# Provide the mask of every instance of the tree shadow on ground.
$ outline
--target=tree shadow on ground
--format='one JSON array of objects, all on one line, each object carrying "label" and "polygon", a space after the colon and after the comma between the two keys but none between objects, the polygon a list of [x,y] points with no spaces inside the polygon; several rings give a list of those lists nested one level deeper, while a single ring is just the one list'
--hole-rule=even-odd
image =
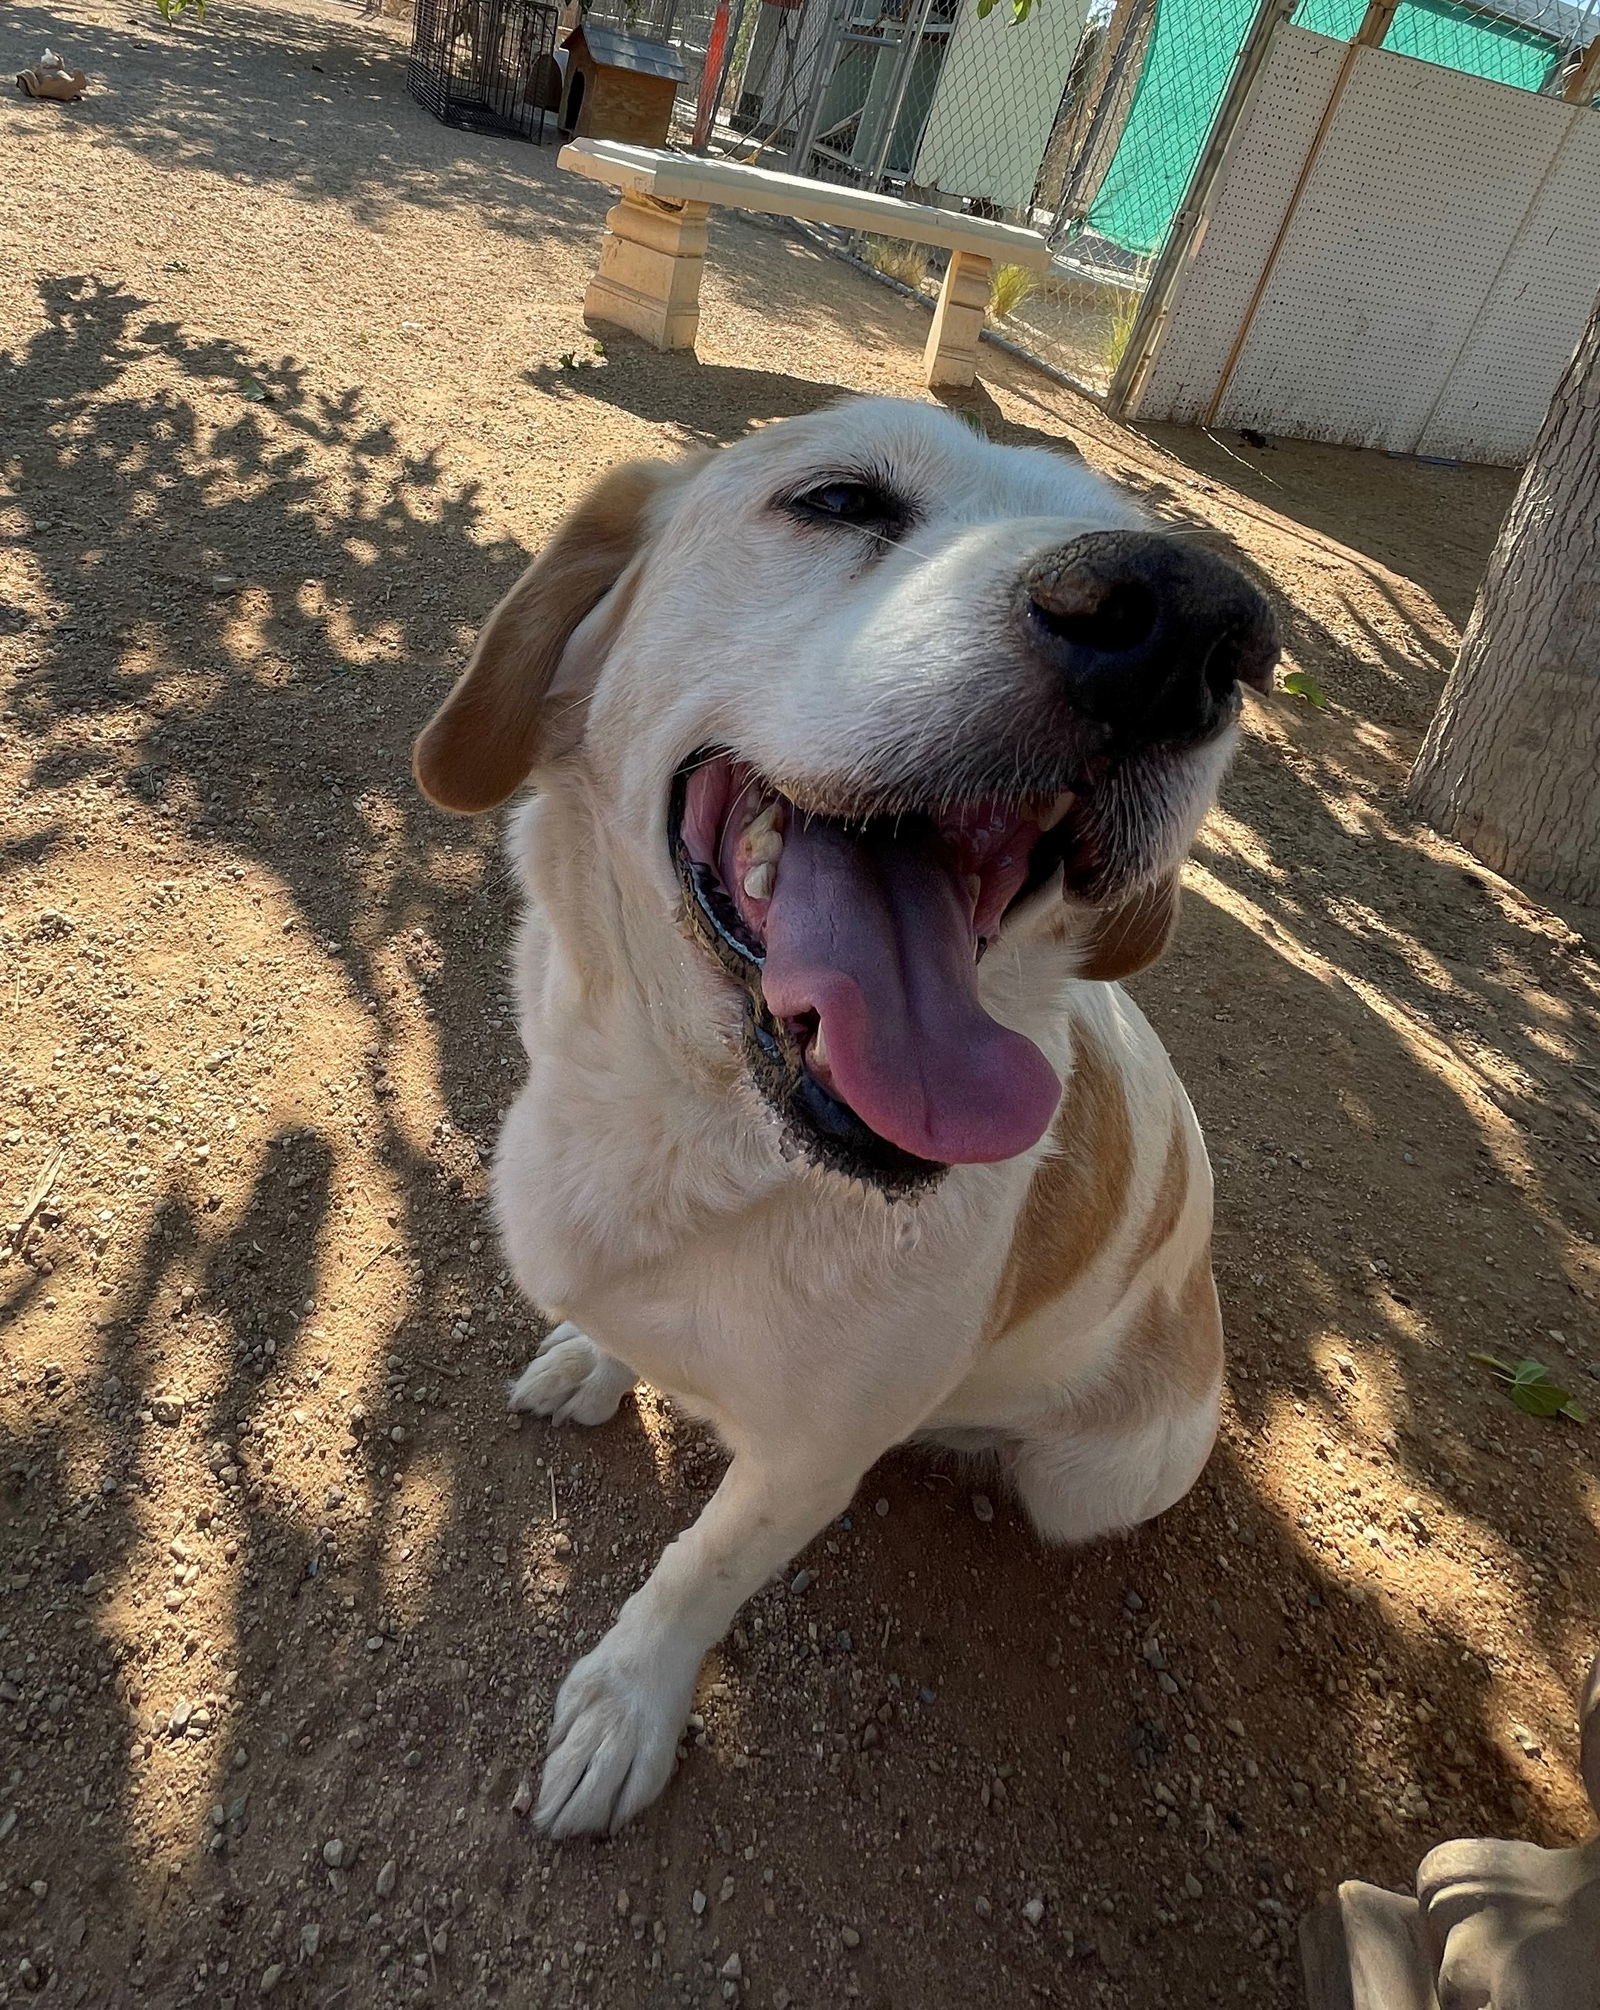
[{"label": "tree shadow on ground", "polygon": [[[274,364],[150,315],[146,301],[91,277],[45,282],[45,324],[22,356],[4,359],[17,408],[42,418],[7,458],[44,577],[47,614],[35,636],[41,652],[16,697],[17,724],[39,743],[30,784],[45,806],[91,782],[127,791],[184,835],[253,857],[273,872],[317,938],[337,945],[351,987],[382,1016],[395,981],[378,960],[406,921],[462,874],[476,882],[493,845],[489,829],[441,823],[408,787],[404,767],[373,773],[373,744],[390,720],[420,721],[466,636],[453,610],[491,607],[529,560],[519,544],[482,536],[483,508],[473,489],[447,490],[434,455],[405,455],[355,390],[334,398],[308,393],[293,359]],[[211,428],[184,394],[239,388],[238,418]],[[462,1078],[452,1113],[469,1123],[476,1092]],[[328,509],[324,457],[339,465],[339,506]],[[134,387],[152,366],[165,380],[152,390]],[[392,756],[403,750],[404,727],[383,739]],[[191,639],[197,628],[211,643],[197,659]],[[374,852],[386,863],[375,882],[367,869]]]}]

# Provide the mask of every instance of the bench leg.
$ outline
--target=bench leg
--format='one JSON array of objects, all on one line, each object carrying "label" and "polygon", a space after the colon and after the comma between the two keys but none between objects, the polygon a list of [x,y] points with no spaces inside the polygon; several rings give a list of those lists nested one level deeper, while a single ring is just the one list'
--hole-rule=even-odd
[{"label": "bench leg", "polygon": [[664,351],[693,350],[698,323],[700,282],[706,248],[708,204],[695,202],[673,203],[626,191],[608,213],[598,270],[586,293],[583,310],[586,321],[622,327]]},{"label": "bench leg", "polygon": [[988,306],[993,269],[993,260],[980,254],[952,252],[941,289],[924,355],[925,380],[930,387],[966,387],[975,382],[979,342]]}]

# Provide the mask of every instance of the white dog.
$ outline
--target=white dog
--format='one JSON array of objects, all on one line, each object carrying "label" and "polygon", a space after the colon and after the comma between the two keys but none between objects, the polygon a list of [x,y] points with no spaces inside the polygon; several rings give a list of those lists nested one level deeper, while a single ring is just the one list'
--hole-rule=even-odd
[{"label": "white dog", "polygon": [[882,1452],[919,1432],[989,1447],[1043,1537],[1078,1542],[1158,1515],[1191,1488],[1215,1439],[1223,1351],[1210,1262],[1211,1178],[1196,1119],[1157,1038],[1113,980],[1154,960],[1173,925],[1178,868],[1229,756],[1243,683],[1266,688],[1278,647],[1271,609],[1238,571],[1179,537],[1143,528],[1126,498],[1072,460],[989,444],[937,408],[865,400],[774,425],[712,456],[616,468],[584,499],[490,618],[467,670],[416,746],[420,786],[446,809],[482,812],[534,781],[511,835],[528,905],[515,963],[529,1078],[505,1123],[492,1179],[501,1232],[519,1285],[557,1324],[514,1390],[517,1408],[598,1425],[641,1377],[717,1428],[733,1457],[714,1497],[559,1690],[537,1818],[556,1836],[614,1829],[656,1798],[670,1775],[701,1662],[746,1600],[838,1513]]}]

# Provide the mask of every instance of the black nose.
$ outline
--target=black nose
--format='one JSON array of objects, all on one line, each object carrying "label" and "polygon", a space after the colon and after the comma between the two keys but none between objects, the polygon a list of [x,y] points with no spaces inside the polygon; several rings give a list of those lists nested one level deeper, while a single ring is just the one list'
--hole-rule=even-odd
[{"label": "black nose", "polygon": [[1027,647],[1059,679],[1075,709],[1127,740],[1202,739],[1233,715],[1237,684],[1268,690],[1279,646],[1277,621],[1269,601],[1234,565],[1180,537],[1141,531],[1114,531],[1089,534],[1033,560],[1022,577],[1017,612]]}]

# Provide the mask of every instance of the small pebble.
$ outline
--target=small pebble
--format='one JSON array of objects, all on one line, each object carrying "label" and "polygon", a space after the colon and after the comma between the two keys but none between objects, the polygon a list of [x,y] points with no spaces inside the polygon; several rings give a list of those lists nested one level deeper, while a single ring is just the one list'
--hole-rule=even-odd
[{"label": "small pebble", "polygon": [[995,1510],[992,1501],[984,1494],[976,1493],[971,1496],[971,1506],[973,1514],[981,1522],[986,1523],[993,1522]]},{"label": "small pebble", "polygon": [[377,1895],[381,1898],[387,1899],[394,1891],[397,1874],[397,1861],[391,1857],[383,1864],[378,1873],[375,1886]]},{"label": "small pebble", "polygon": [[853,1950],[859,1947],[861,1943],[861,1936],[858,1930],[847,1926],[841,1931],[841,1938],[845,1948]]},{"label": "small pebble", "polygon": [[792,1579],[789,1588],[791,1594],[798,1596],[806,1592],[816,1582],[816,1572],[807,1568],[798,1571]]},{"label": "small pebble", "polygon": [[338,1869],[345,1863],[346,1847],[342,1839],[332,1838],[325,1842],[322,1848],[322,1859],[329,1869]]},{"label": "small pebble", "polygon": [[525,1817],[532,1808],[534,1796],[531,1780],[525,1775],[519,1783],[512,1800],[512,1812],[519,1817]]},{"label": "small pebble", "polygon": [[697,1888],[692,1892],[691,1903],[692,1913],[698,1918],[706,1912],[707,1900],[705,1893]]},{"label": "small pebble", "polygon": [[258,1989],[258,1993],[263,1996],[269,1995],[276,1988],[284,1973],[284,1964],[280,1962],[273,1962],[262,1972]]},{"label": "small pebble", "polygon": [[739,1980],[742,1976],[742,1964],[740,1955],[735,1951],[729,1955],[722,1965],[719,1972],[722,1978],[732,1980]]},{"label": "small pebble", "polygon": [[1022,1908],[1022,1916],[1030,1925],[1037,1927],[1041,1924],[1045,1915],[1045,1907],[1043,1899],[1036,1896],[1029,1899]]}]

